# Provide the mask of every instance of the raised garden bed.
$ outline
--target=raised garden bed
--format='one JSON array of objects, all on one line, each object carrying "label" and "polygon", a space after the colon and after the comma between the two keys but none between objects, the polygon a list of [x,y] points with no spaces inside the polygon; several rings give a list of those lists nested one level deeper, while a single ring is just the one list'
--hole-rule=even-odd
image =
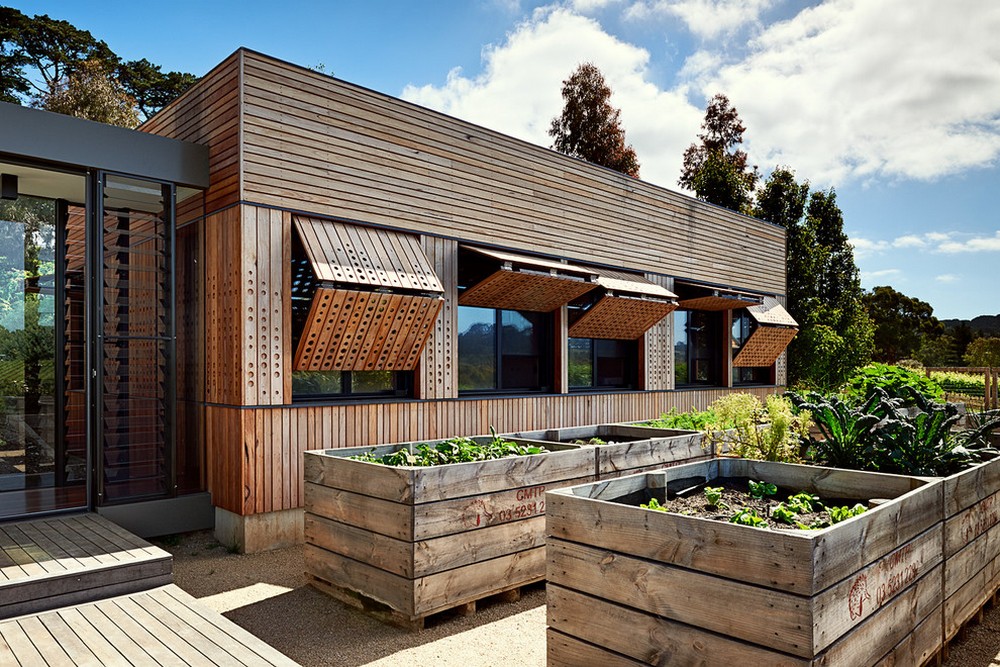
[{"label": "raised garden bed", "polygon": [[[722,664],[735,658],[770,665],[872,665],[884,660],[919,666],[941,647],[942,599],[942,484],[928,479],[734,459],[714,459],[547,493],[549,665],[600,664]],[[829,498],[867,503],[875,499],[886,499],[864,513],[822,530],[776,531],[639,508],[653,497],[664,504],[668,495],[721,477],[751,478]]]},{"label": "raised garden bed", "polygon": [[[384,465],[348,458],[369,452],[378,457],[405,449],[413,453],[416,443],[305,452],[305,570],[314,586],[386,620],[405,627],[420,628],[425,617],[545,578],[544,520],[545,490],[594,480],[595,455],[591,448],[513,439],[520,444],[545,446],[549,453],[491,460],[422,467]],[[489,436],[473,440],[488,442]]]},{"label": "raised garden bed", "polygon": [[516,436],[536,440],[596,446],[597,479],[606,479],[711,458],[712,448],[702,448],[702,434],[697,431],[655,428],[624,424],[600,424],[520,433]]},{"label": "raised garden bed", "polygon": [[983,606],[1000,587],[1000,458],[996,458],[945,478],[943,483],[944,531],[944,642],[949,641],[958,633],[964,623],[976,616]]}]

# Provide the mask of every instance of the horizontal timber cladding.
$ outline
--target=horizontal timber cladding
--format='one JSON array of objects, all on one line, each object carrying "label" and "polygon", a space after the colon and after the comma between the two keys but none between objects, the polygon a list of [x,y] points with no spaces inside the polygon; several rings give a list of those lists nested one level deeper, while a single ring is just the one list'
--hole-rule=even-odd
[{"label": "horizontal timber cladding", "polygon": [[239,201],[240,191],[240,79],[241,59],[237,52],[210,71],[198,83],[172,102],[139,128],[142,131],[207,145],[209,149],[210,186],[205,199],[205,209],[210,212]]},{"label": "horizontal timber cladding", "polygon": [[696,280],[774,293],[784,293],[785,235],[780,228],[545,149],[357,86],[242,50],[242,200],[269,205],[534,251],[580,261],[682,276]]},{"label": "horizontal timber cladding", "polygon": [[[414,401],[241,409],[211,405],[207,407],[207,447],[210,458],[210,486],[216,506],[244,515],[295,508],[303,506],[302,459],[305,451],[485,434],[493,427],[499,432],[529,431],[592,424],[648,419],[674,407],[679,410],[704,409],[728,390],[717,389],[700,391],[562,395],[465,400]],[[762,397],[774,392],[775,388],[754,388],[745,390]]]}]

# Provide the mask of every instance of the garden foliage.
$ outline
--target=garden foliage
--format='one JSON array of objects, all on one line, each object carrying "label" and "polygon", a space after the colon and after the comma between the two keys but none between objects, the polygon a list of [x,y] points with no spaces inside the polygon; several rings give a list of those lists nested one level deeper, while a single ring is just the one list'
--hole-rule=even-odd
[{"label": "garden foliage", "polygon": [[734,425],[728,430],[722,431],[710,426],[705,429],[705,446],[715,443],[727,445],[732,454],[743,458],[768,461],[795,462],[800,460],[801,443],[808,433],[811,422],[808,412],[800,410],[797,415],[789,398],[774,395],[768,396],[763,406],[757,397],[747,393],[731,393],[717,400],[711,407],[721,423]]},{"label": "garden foliage", "polygon": [[489,460],[520,456],[546,453],[548,450],[540,446],[524,445],[501,438],[494,433],[488,441],[481,443],[466,437],[456,437],[436,444],[424,443],[415,446],[412,453],[407,448],[382,456],[375,456],[370,452],[350,457],[355,460],[392,466],[408,466],[421,467]]}]

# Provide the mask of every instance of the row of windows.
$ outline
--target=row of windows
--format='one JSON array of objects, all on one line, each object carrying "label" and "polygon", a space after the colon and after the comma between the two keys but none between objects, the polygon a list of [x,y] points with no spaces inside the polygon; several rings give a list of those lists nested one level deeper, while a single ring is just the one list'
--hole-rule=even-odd
[{"label": "row of windows", "polygon": [[[551,314],[461,306],[458,310],[458,389],[463,394],[549,392],[553,386],[553,323]],[[723,313],[679,310],[673,313],[675,386],[721,386]],[[636,341],[568,338],[568,377],[570,390],[636,389],[638,385],[638,347]],[[413,382],[411,372],[375,371],[307,371],[293,373],[293,394],[296,398],[395,396],[411,395]],[[734,311],[731,338],[734,358],[756,326],[746,311]],[[773,384],[772,368],[733,368],[733,384]]]}]

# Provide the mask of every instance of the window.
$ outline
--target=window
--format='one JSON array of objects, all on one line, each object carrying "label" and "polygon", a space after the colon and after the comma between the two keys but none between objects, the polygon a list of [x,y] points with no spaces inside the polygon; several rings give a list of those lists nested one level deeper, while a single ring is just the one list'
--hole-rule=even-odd
[{"label": "window", "polygon": [[[384,370],[362,371],[309,370],[292,372],[292,389],[293,401],[359,397],[402,396],[412,396],[413,376],[412,371],[390,371]],[[292,285],[291,289],[293,336],[292,348],[296,349],[302,336],[318,283],[306,253],[297,236],[293,234],[292,253]]]},{"label": "window", "polygon": [[637,387],[638,365],[638,349],[635,341],[583,338],[568,338],[569,358],[569,385],[571,389],[631,389]]},{"label": "window", "polygon": [[[752,334],[759,327],[757,322],[745,308],[737,311],[733,311],[731,336],[732,358],[735,359]],[[769,367],[732,367],[732,381],[734,385],[759,384],[769,384],[773,383],[772,374],[773,365]]]},{"label": "window", "polygon": [[692,385],[720,386],[721,381],[722,313],[692,310],[675,310],[674,315],[674,360],[675,386]]},{"label": "window", "polygon": [[551,363],[549,351],[551,336],[551,314],[476,307],[459,306],[458,311],[458,362],[459,392],[515,391],[547,391],[551,384]]}]

